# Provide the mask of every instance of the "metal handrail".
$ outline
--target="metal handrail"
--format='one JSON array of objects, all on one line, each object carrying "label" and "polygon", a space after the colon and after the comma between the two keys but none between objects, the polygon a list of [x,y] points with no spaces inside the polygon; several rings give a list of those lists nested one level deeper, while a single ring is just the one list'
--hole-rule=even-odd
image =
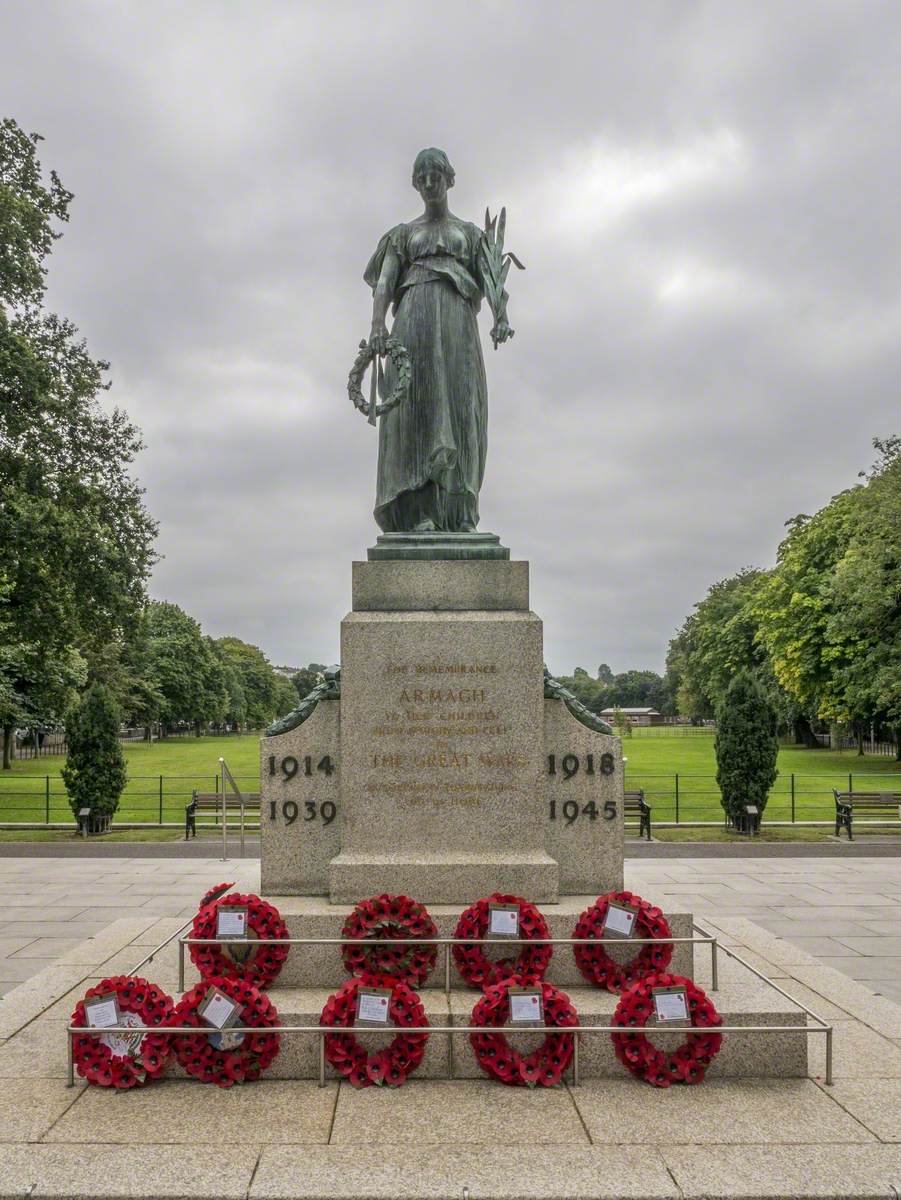
[{"label": "metal handrail", "polygon": [[[699,936],[661,939],[615,938],[558,938],[530,939],[501,937],[483,938],[398,938],[384,939],[362,938],[318,938],[256,939],[262,944],[371,945],[377,942],[388,945],[436,944],[445,946],[445,972],[446,994],[450,992],[450,949],[455,944],[531,945],[540,944],[595,944],[631,942],[641,944],[656,942],[709,944],[711,948],[711,990],[718,990],[717,954],[720,949],[816,1021],[817,1025],[677,1027],[654,1026],[654,1033],[693,1035],[709,1032],[734,1034],[802,1032],[806,1034],[825,1034],[826,1041],[825,1084],[833,1085],[833,1026],[728,947],[720,944],[718,938],[693,921],[692,926]],[[69,1025],[67,1029],[68,1059],[68,1086],[74,1086],[74,1066],[72,1036],[82,1033],[100,1034],[104,1032],[194,1034],[204,1031],[197,1026],[175,1027],[160,1026],[154,1027],[115,1026],[104,1030]],[[318,1026],[230,1027],[229,1033],[259,1033],[263,1030],[280,1034],[313,1034],[319,1036],[319,1086],[325,1086],[325,1035],[343,1027]],[[175,939],[179,938],[179,962],[180,990],[184,991],[184,945],[227,943],[235,938],[186,938],[179,935],[193,922],[192,918],[146,955],[130,974],[135,974]],[[624,1033],[624,1027],[594,1026],[530,1026],[527,1032],[576,1034],[595,1033]],[[432,1026],[411,1028],[442,1034],[485,1032],[486,1026]],[[573,1055],[573,1086],[579,1086],[579,1041],[576,1037]],[[385,1029],[353,1026],[355,1034],[383,1033]],[[453,1076],[452,1039],[448,1036],[448,1078]]]},{"label": "metal handrail", "polygon": [[[445,947],[444,977],[444,990],[447,996],[451,990],[451,948],[455,945],[523,945],[527,946],[546,945],[653,944],[657,943],[674,944],[709,944],[711,948],[711,990],[718,991],[718,938],[707,934],[695,937],[631,938],[606,937],[596,938],[518,938],[494,936],[488,937],[368,938],[319,937],[253,938],[256,943],[262,945],[368,945],[440,945]],[[179,990],[185,992],[184,946],[198,944],[233,944],[240,939],[224,936],[209,938],[179,937]]]},{"label": "metal handrail", "polygon": [[233,791],[238,798],[240,806],[240,840],[241,854],[243,858],[245,847],[245,798],[229,768],[224,757],[219,757],[221,785],[220,791],[221,797],[222,825],[222,862],[227,862],[227,818],[226,781],[230,785]]},{"label": "metal handrail", "polygon": [[[826,1083],[831,1085],[831,1041],[832,1027],[813,1028],[806,1025],[784,1026],[711,1026],[667,1027],[653,1026],[653,1035],[707,1036],[711,1034],[726,1034],[803,1032],[807,1034],[824,1033],[827,1037],[827,1070]],[[386,1027],[332,1026],[229,1026],[227,1033],[232,1034],[314,1034],[319,1036],[319,1087],[326,1086],[325,1038],[351,1028],[355,1034],[385,1034]],[[86,1033],[98,1036],[107,1033],[182,1035],[213,1035],[218,1030],[194,1026],[113,1026],[101,1028],[69,1025],[67,1029],[68,1057],[67,1087],[74,1087],[74,1058],[72,1037]],[[625,1034],[642,1031],[631,1027],[604,1025],[576,1026],[552,1026],[542,1025],[525,1028],[516,1032],[560,1034],[573,1037],[572,1086],[580,1086],[579,1055],[579,1037],[588,1034]],[[466,1025],[462,1026],[425,1026],[397,1027],[411,1034],[485,1034],[503,1028],[510,1032],[511,1026],[499,1027]],[[447,1060],[448,1078],[453,1078],[453,1039],[448,1035]]]},{"label": "metal handrail", "polygon": [[[770,978],[724,944],[721,949],[730,957],[739,963],[785,998],[815,1020],[826,1034],[826,1049],[825,1082],[828,1086],[832,1084],[833,1065],[833,1026],[827,1022],[806,1005],[794,997],[784,989],[780,987]],[[692,921],[693,928],[706,936],[711,936],[696,923]],[[818,1029],[810,1032],[819,1032],[822,1030]]]}]

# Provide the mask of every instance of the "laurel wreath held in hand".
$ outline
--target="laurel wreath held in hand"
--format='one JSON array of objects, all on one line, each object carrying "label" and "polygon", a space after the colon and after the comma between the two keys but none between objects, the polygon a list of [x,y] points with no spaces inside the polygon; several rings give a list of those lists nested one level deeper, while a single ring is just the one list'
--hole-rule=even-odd
[{"label": "laurel wreath held in hand", "polygon": [[[409,391],[412,373],[408,350],[393,337],[388,337],[386,344],[386,354],[394,371],[395,385],[390,395],[384,402],[376,405],[375,416],[379,417],[389,412],[403,400]],[[357,356],[348,377],[348,394],[355,407],[366,417],[370,417],[371,405],[364,398],[361,386],[362,379],[367,367],[373,362],[374,354],[365,338],[360,343]],[[373,370],[377,369],[373,363]]]}]

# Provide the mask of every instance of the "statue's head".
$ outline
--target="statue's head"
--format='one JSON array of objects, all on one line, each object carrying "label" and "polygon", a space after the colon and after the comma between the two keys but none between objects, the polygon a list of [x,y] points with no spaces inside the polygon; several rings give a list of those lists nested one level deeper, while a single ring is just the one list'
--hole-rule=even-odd
[{"label": "statue's head", "polygon": [[419,152],[413,165],[412,184],[425,201],[442,199],[449,188],[453,187],[455,180],[455,173],[445,152],[436,148],[426,148]]}]

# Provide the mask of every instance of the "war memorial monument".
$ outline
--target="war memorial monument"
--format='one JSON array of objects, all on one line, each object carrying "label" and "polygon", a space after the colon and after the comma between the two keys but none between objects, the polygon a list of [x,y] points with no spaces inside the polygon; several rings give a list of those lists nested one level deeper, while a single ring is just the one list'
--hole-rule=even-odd
[{"label": "war memorial monument", "polygon": [[374,544],[349,568],[350,610],[341,622],[341,661],[260,741],[260,885],[252,863],[203,864],[229,880],[199,897],[196,918],[126,914],[0,1001],[0,1075],[8,1089],[0,1138],[1,1196],[247,1200],[489,1200],[721,1200],[890,1196],[901,1175],[896,1116],[901,1065],[901,1013],[743,918],[666,910],[624,887],[625,792],[621,740],[545,671],[541,619],[529,607],[529,565],[478,524],[487,446],[487,384],[477,320],[480,308],[490,309],[494,348],[510,343],[506,282],[522,264],[506,247],[506,212],[476,227],[449,212],[454,170],[442,150],[419,153],[412,171],[424,212],[382,235],[364,273],[373,294],[372,326],[349,373],[349,399],[378,430]]},{"label": "war memorial monument", "polygon": [[[497,534],[479,531],[479,496],[486,460],[487,385],[476,315],[483,304],[490,308],[494,348],[510,341],[506,284],[509,268],[524,266],[505,246],[506,210],[480,227],[453,216],[447,204],[455,173],[444,151],[427,148],[416,157],[412,180],[425,205],[422,215],[383,234],[363,276],[373,291],[372,327],[350,372],[348,390],[355,407],[379,428],[375,518],[382,532],[351,572],[351,610],[341,622],[341,660],[292,714],[279,721],[261,741],[261,883],[296,937],[340,937],[348,910],[368,897],[405,895],[426,906],[443,938],[453,937],[461,911],[486,896],[522,897],[539,906],[553,938],[570,939],[580,915],[597,897],[623,889],[624,788],[621,740],[547,672],[543,662],[542,621],[529,607],[529,563],[513,559]],[[754,1040],[728,1039],[710,1071],[734,1075],[802,1075],[807,1069],[806,1036],[798,1031]],[[347,975],[337,947],[319,945],[287,959],[278,981],[291,997],[291,1021],[315,1021],[327,993]],[[798,1025],[803,1015],[750,974],[730,985],[724,1023]],[[618,999],[611,992],[587,987],[569,944],[556,945],[545,978],[572,995],[582,1025],[610,1023]],[[441,990],[423,992],[431,1025],[463,1024],[472,1009],[472,992],[454,970]],[[709,946],[694,946],[691,913],[668,913],[673,972],[692,978],[696,956],[709,973]],[[466,1036],[454,1037],[450,1055],[433,1034],[422,1070],[428,1075],[479,1076],[480,1070]],[[585,1077],[621,1073],[608,1037],[593,1037],[580,1050]],[[315,1046],[285,1045],[278,1070],[316,1075]],[[619,962],[634,955],[635,948],[612,946],[609,955]],[[509,946],[497,946],[493,957],[515,957]]]}]

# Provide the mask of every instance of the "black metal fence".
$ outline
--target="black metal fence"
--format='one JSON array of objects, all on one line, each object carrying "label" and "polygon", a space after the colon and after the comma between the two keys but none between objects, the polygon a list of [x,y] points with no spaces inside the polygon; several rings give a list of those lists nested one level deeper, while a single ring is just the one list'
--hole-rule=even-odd
[{"label": "black metal fence", "polygon": [[[780,774],[770,794],[764,821],[798,824],[833,821],[835,810],[832,789],[884,792],[901,791],[901,772],[861,772],[810,774],[798,773]],[[652,805],[654,823],[720,823],[723,817],[719,789],[713,774],[661,773],[627,770],[625,784],[627,790],[643,789],[648,802]],[[115,820],[117,824],[167,825],[183,823],[185,805],[190,802],[193,791],[219,793],[219,774],[193,775],[145,775],[129,777]],[[0,777],[0,825],[73,824],[68,797],[58,775]],[[258,792],[259,775],[241,775],[235,779],[243,791]]]}]

